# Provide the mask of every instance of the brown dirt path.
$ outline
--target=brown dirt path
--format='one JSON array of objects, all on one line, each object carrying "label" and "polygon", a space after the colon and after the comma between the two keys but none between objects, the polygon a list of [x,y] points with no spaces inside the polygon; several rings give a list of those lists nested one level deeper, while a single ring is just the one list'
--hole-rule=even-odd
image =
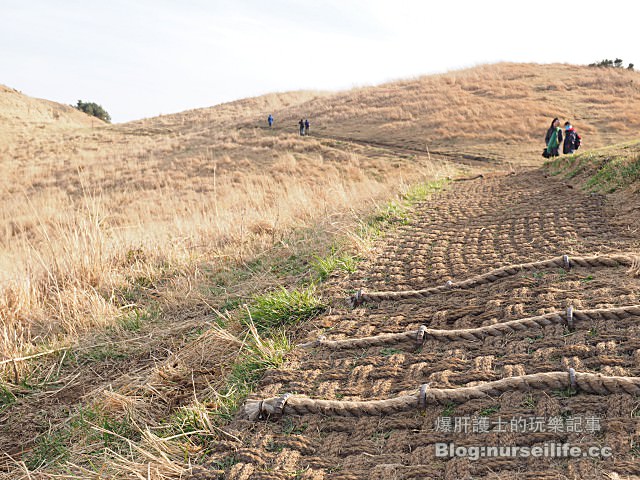
[{"label": "brown dirt path", "polygon": [[[227,478],[291,479],[439,478],[448,479],[477,478],[602,478],[606,475],[640,475],[640,424],[638,414],[640,399],[628,394],[601,396],[582,393],[535,391],[506,393],[499,397],[445,407],[434,405],[425,410],[378,417],[343,418],[318,415],[287,416],[277,421],[259,422],[237,419],[231,427],[243,441],[221,445],[211,465],[197,474],[197,478],[217,478],[215,471],[222,464],[228,465]],[[382,239],[371,257],[352,277],[335,281],[331,292],[337,299],[360,287],[367,291],[417,289],[457,281],[504,265],[540,260],[564,254],[572,256],[640,251],[637,236],[613,223],[605,197],[583,193],[537,170],[458,183],[417,208],[415,219]],[[451,388],[525,374],[567,370],[625,376],[640,376],[640,318],[632,317],[616,322],[600,320],[579,327],[573,333],[558,325],[478,341],[426,342],[420,350],[407,346],[350,350],[296,349],[284,368],[268,372],[256,397],[272,397],[288,392],[331,400],[383,400],[415,389],[427,381],[434,388]],[[353,310],[341,305],[305,327],[300,342],[314,340],[322,333],[329,339],[353,338],[414,329],[422,324],[439,329],[469,328],[562,310],[571,304],[576,310],[640,304],[640,279],[627,275],[623,267],[530,272],[466,290],[448,292],[421,299],[366,304]],[[467,446],[500,445],[536,446],[548,442],[570,443],[579,446],[609,446],[614,450],[612,459],[494,458],[473,461],[466,458],[436,458],[435,442],[450,442]],[[572,421],[582,421],[581,432],[545,432],[497,431],[494,425],[514,419],[563,418],[564,431]],[[488,418],[492,429],[485,433],[464,432],[444,433],[435,429],[439,417]],[[586,418],[599,418],[600,431],[584,432]]]}]

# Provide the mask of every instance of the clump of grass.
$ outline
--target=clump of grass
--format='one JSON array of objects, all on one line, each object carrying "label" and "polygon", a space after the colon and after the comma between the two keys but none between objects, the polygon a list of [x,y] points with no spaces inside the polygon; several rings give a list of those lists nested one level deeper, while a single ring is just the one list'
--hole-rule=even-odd
[{"label": "clump of grass", "polygon": [[610,193],[640,180],[640,155],[637,142],[607,147],[598,150],[586,152],[556,159],[545,164],[546,168],[554,175],[562,174],[564,178],[571,179],[580,176],[584,178],[583,188],[591,192]]},{"label": "clump of grass", "polygon": [[288,290],[283,287],[272,292],[255,297],[253,304],[249,310],[250,319],[255,325],[256,329],[260,331],[293,325],[317,316],[326,309],[326,305],[320,297],[314,284],[310,284],[306,287]]},{"label": "clump of grass", "polygon": [[355,256],[344,253],[340,253],[336,247],[332,247],[329,254],[323,257],[318,256],[314,256],[314,261],[312,265],[316,272],[320,281],[325,281],[334,271],[342,271],[347,273],[351,273],[355,272],[359,258]]},{"label": "clump of grass", "polygon": [[439,180],[420,183],[408,189],[403,196],[403,199],[412,204],[426,200],[433,194],[443,190],[449,182],[449,180],[444,178]]},{"label": "clump of grass", "polygon": [[613,192],[640,179],[640,155],[636,155],[636,157],[630,161],[624,156],[609,158],[605,159],[598,170],[586,183],[586,187],[596,191],[603,191],[609,193]]},{"label": "clump of grass", "polygon": [[383,348],[380,352],[382,356],[389,357],[393,355],[403,353],[403,351],[399,349],[395,348]]},{"label": "clump of grass", "polygon": [[95,407],[85,407],[80,409],[63,425],[40,436],[36,441],[34,446],[24,458],[26,466],[33,470],[45,467],[62,464],[69,459],[75,449],[82,448],[87,455],[98,454],[106,449],[116,453],[128,453],[128,440],[135,441],[140,440],[140,433],[134,426],[128,414],[121,418],[115,418]]},{"label": "clump of grass", "polygon": [[494,405],[494,406],[484,409],[477,413],[479,414],[477,415],[486,417],[498,412],[500,410],[500,406],[498,405]]},{"label": "clump of grass", "polygon": [[221,392],[217,393],[216,405],[213,411],[217,416],[224,420],[230,420],[243,400],[251,393],[266,370],[280,367],[284,362],[285,356],[293,347],[284,329],[277,330],[271,334],[270,338],[261,338],[257,326],[249,319],[249,331],[245,340],[243,349],[233,365],[225,387]]},{"label": "clump of grass", "polygon": [[441,416],[446,417],[451,417],[455,411],[456,406],[453,402],[448,402],[443,410],[441,414]]},{"label": "clump of grass", "polygon": [[6,386],[0,383],[0,414],[5,410],[11,405],[16,402],[17,399],[15,394]]},{"label": "clump of grass", "polygon": [[143,323],[153,318],[155,313],[148,310],[149,309],[135,307],[130,310],[124,313],[118,320],[118,324],[123,330],[128,331],[139,331]]},{"label": "clump of grass", "polygon": [[410,217],[410,207],[419,202],[426,200],[431,195],[445,188],[450,181],[446,178],[438,180],[420,183],[409,188],[397,199],[386,203],[376,211],[377,212],[360,221],[355,230],[355,239],[361,245],[367,247],[371,245],[382,233],[387,226],[396,224],[405,225],[409,223]]}]

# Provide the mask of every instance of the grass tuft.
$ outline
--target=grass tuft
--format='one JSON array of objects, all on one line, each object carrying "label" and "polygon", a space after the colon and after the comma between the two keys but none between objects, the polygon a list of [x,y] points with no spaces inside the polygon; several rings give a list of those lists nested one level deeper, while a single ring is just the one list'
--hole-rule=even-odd
[{"label": "grass tuft", "polygon": [[293,325],[312,318],[320,314],[326,309],[326,305],[320,297],[314,284],[298,289],[287,290],[283,287],[272,292],[255,297],[252,305],[249,310],[249,320],[253,322],[257,330],[261,332],[270,329]]},{"label": "grass tuft", "polygon": [[325,257],[315,256],[312,265],[316,272],[320,281],[325,281],[333,272],[340,271],[350,273],[355,272],[359,258],[355,256],[344,253],[340,253],[335,247],[332,247],[329,254]]}]

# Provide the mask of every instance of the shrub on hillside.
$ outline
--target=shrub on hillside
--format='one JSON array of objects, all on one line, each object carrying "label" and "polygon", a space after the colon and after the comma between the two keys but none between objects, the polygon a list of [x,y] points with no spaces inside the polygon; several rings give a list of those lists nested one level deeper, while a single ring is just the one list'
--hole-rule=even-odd
[{"label": "shrub on hillside", "polygon": [[[613,68],[623,68],[623,60],[619,58],[614,59],[616,60],[606,59],[596,62],[589,64],[590,67]],[[632,71],[634,68],[634,64],[629,62],[627,69]]]},{"label": "shrub on hillside", "polygon": [[88,114],[96,117],[110,124],[111,118],[107,111],[100,105],[93,102],[84,102],[79,99],[75,108]]}]

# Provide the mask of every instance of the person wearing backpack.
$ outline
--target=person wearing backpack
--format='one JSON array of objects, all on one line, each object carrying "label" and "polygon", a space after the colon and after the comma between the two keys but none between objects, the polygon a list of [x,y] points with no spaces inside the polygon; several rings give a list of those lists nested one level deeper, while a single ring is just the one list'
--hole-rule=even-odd
[{"label": "person wearing backpack", "polygon": [[299,123],[298,121],[300,135],[303,136],[304,136],[305,132],[305,128],[304,121],[303,119],[300,119]]},{"label": "person wearing backpack", "polygon": [[305,129],[305,135],[309,135],[309,132],[310,124],[308,120],[309,119],[305,119],[304,125]]},{"label": "person wearing backpack", "polygon": [[557,117],[553,119],[545,137],[545,141],[547,146],[546,151],[546,155],[544,155],[546,158],[559,156],[559,147],[563,141],[562,129],[560,127],[560,122]]},{"label": "person wearing backpack", "polygon": [[581,137],[572,126],[568,120],[564,125],[565,127],[565,136],[563,146],[563,154],[572,154],[580,147],[581,143]]}]

